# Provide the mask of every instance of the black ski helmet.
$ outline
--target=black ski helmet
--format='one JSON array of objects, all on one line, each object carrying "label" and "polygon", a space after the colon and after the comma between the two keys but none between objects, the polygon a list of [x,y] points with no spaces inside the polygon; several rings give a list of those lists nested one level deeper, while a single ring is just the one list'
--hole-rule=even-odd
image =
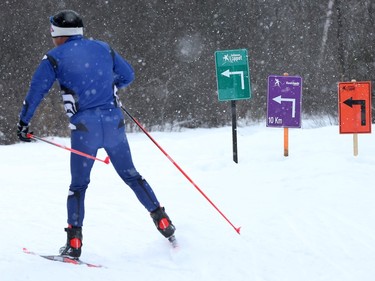
[{"label": "black ski helmet", "polygon": [[83,27],[83,22],[81,16],[76,12],[72,10],[63,10],[58,12],[53,16],[51,18],[51,23],[56,26],[59,27],[65,28],[78,27]]},{"label": "black ski helmet", "polygon": [[54,15],[50,17],[51,27],[51,31],[52,37],[66,36],[81,35],[83,34],[83,22],[81,16],[76,12],[72,10],[63,10],[58,12]]}]

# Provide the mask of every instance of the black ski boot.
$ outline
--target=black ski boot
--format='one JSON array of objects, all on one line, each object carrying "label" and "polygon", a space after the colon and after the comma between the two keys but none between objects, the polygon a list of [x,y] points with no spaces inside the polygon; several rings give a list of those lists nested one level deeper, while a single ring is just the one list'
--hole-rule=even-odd
[{"label": "black ski boot", "polygon": [[155,224],[155,225],[161,234],[165,237],[173,244],[176,242],[176,237],[175,239],[174,233],[176,228],[175,227],[166,213],[164,207],[159,207],[158,209],[154,211],[150,214]]},{"label": "black ski boot", "polygon": [[65,256],[67,256],[74,259],[78,259],[79,258],[81,254],[82,240],[83,236],[82,235],[82,228],[80,227],[69,227],[64,229],[67,233],[67,241],[66,245],[60,248],[60,255]]}]

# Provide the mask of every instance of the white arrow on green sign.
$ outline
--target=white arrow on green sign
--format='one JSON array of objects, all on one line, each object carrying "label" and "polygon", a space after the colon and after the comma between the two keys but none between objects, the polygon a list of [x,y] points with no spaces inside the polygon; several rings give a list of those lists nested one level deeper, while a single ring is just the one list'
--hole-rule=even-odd
[{"label": "white arrow on green sign", "polygon": [[237,71],[231,72],[229,69],[220,74],[225,76],[229,78],[230,78],[231,75],[241,75],[241,90],[244,90],[245,89],[244,76],[244,72],[242,71]]}]

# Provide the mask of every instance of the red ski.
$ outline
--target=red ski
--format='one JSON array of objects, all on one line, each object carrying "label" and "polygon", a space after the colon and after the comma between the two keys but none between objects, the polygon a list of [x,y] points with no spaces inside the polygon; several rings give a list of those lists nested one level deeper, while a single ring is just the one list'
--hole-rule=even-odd
[{"label": "red ski", "polygon": [[76,265],[84,265],[88,267],[100,268],[105,267],[99,264],[95,264],[86,262],[79,259],[73,259],[69,257],[65,256],[57,255],[44,255],[33,252],[34,251],[30,251],[26,248],[23,248],[23,252],[27,254],[39,256],[46,259],[54,261],[60,261],[58,262],[68,263]]}]

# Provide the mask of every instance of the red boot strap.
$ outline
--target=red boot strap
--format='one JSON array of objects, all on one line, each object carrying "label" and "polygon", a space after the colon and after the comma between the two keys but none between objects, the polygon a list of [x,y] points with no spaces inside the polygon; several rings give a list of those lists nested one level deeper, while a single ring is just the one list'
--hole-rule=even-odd
[{"label": "red boot strap", "polygon": [[74,238],[70,240],[70,245],[72,248],[79,249],[81,246],[81,240],[78,238]]},{"label": "red boot strap", "polygon": [[163,230],[169,227],[170,224],[167,218],[162,218],[159,223],[159,228]]}]

